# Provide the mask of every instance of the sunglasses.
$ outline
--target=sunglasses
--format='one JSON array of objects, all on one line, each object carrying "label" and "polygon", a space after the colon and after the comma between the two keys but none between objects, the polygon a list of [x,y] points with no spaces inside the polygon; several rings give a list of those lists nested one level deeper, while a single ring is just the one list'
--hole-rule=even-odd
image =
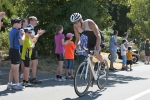
[{"label": "sunglasses", "polygon": [[78,24],[78,23],[80,20],[73,22],[73,24]]}]

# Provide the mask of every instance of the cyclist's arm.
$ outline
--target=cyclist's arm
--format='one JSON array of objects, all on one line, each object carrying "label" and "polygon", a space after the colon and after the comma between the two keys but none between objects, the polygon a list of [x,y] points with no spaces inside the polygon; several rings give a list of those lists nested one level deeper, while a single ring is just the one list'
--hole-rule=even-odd
[{"label": "cyclist's arm", "polygon": [[96,47],[100,48],[101,38],[100,33],[98,27],[94,22],[94,20],[93,22],[92,20],[88,22],[89,24],[90,29],[92,29],[97,39],[96,42]]},{"label": "cyclist's arm", "polygon": [[76,40],[75,41],[76,48],[78,49],[80,44],[80,33],[79,33],[77,28],[76,27],[72,27],[74,28],[75,36]]}]

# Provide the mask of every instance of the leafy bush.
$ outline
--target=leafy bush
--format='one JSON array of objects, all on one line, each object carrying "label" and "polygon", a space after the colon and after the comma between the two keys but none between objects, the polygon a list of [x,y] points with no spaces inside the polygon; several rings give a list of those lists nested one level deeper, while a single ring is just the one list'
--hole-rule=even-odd
[{"label": "leafy bush", "polygon": [[0,35],[0,49],[3,50],[8,50],[9,48],[9,38],[8,40],[9,36],[8,38],[8,32],[1,32]]}]

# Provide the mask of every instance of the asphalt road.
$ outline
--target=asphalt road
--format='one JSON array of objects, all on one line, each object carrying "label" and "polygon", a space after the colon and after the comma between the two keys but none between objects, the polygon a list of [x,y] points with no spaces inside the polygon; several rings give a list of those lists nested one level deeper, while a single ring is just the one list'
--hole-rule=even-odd
[{"label": "asphalt road", "polygon": [[6,86],[8,79],[8,75],[9,69],[4,68],[0,69],[3,73],[4,74],[0,76],[0,100],[150,100],[150,65],[146,65],[140,62],[139,63],[138,62],[134,68],[133,66],[133,71],[121,71],[119,70],[115,72],[110,72],[109,75],[109,79],[107,85],[104,90],[99,90],[96,84],[92,87],[90,87],[86,95],[82,97],[78,97],[75,92],[74,89],[73,84],[73,80],[68,80],[65,82],[58,82],[54,80],[54,75],[50,74],[40,73],[38,73],[38,79],[43,80],[42,84],[36,85],[33,86],[35,87],[28,87],[20,91],[12,90],[6,90]]}]

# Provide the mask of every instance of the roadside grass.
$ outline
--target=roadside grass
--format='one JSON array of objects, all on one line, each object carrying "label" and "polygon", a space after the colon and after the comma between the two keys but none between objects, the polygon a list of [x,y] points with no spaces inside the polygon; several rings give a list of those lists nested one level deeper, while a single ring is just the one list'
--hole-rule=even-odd
[{"label": "roadside grass", "polygon": [[[53,58],[49,56],[39,56],[39,58],[38,71],[46,73],[56,73],[56,71],[58,64],[57,59],[55,57]],[[9,62],[11,61],[5,61],[4,59],[7,55],[8,57],[8,51],[1,51],[0,52],[2,52],[2,59],[0,67],[5,67],[10,68],[11,63]],[[122,65],[120,62],[115,62],[114,64],[115,68],[120,69]],[[74,69],[76,69],[78,65],[78,62],[76,58],[75,62]],[[108,58],[108,53],[103,53],[102,51],[102,56],[106,58],[107,56]],[[98,61],[97,60],[96,58],[93,58],[93,64]],[[107,60],[109,65],[109,63],[111,62],[108,60]],[[64,66],[63,68],[65,69]],[[64,70],[63,72],[65,72]]]}]

